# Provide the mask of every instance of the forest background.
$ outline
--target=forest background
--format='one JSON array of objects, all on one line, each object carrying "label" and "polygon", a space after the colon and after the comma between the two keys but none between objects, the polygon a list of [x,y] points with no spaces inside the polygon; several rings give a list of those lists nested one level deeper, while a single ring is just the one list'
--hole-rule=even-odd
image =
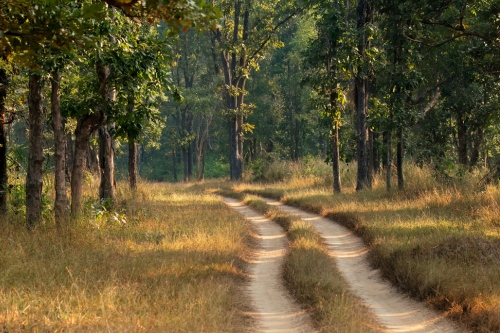
[{"label": "forest background", "polygon": [[[324,176],[336,192],[342,192],[341,175],[351,169],[344,165],[356,163],[356,190],[371,188],[376,174],[385,173],[386,188],[391,191],[396,176],[399,189],[404,189],[404,163],[430,167],[435,177],[449,182],[481,168],[483,185],[499,181],[498,40],[500,6],[494,1],[473,2],[463,1],[251,1],[179,2],[73,1],[4,1],[0,8],[1,25],[0,158],[0,207],[3,213],[24,215],[29,229],[54,215],[56,223],[79,215],[86,199],[81,196],[84,177],[100,177],[99,200],[113,204],[116,179],[128,179],[133,190],[139,178],[175,182],[229,176],[231,180],[251,179],[279,181],[289,176],[286,172],[269,174],[270,166],[275,161],[324,160],[332,165],[331,174]],[[71,201],[67,196],[66,185],[71,186]],[[55,199],[47,195],[55,187]]]}]

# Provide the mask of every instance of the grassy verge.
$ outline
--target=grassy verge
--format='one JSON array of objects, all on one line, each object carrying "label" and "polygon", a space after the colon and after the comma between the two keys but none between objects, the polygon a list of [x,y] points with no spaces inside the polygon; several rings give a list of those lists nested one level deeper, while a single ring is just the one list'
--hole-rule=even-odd
[{"label": "grassy verge", "polygon": [[353,187],[346,187],[343,194],[333,195],[331,189],[324,186],[297,186],[297,180],[292,183],[278,183],[271,186],[242,184],[235,187],[237,191],[263,194],[275,191],[283,191],[281,199],[289,204],[327,216],[357,232],[371,247],[370,258],[374,266],[381,268],[386,277],[415,298],[426,301],[477,332],[500,332],[500,189],[497,185],[484,188],[477,187],[471,178],[446,185],[433,180],[430,174],[424,170],[416,168],[407,171],[407,190],[387,192],[382,181],[376,182],[373,190],[356,192]]},{"label": "grassy verge", "polygon": [[251,196],[244,199],[246,203],[278,223],[286,230],[290,243],[290,248],[285,258],[283,275],[289,290],[296,299],[310,309],[317,326],[320,332],[341,332],[345,333],[370,332],[382,332],[361,301],[350,293],[347,285],[336,268],[334,260],[328,253],[322,242],[321,238],[309,224],[266,204],[264,201]]},{"label": "grassy verge", "polygon": [[122,332],[244,332],[249,325],[241,310],[246,310],[239,288],[242,282],[246,279],[241,258],[247,253],[248,226],[242,218],[224,205],[217,196],[207,194],[193,187],[149,183],[142,184],[136,195],[128,194],[124,184],[120,184],[117,212],[109,212],[96,205],[88,209],[86,218],[64,230],[58,230],[45,226],[30,233],[17,223],[4,223],[0,237],[0,327],[3,332],[107,331]]}]

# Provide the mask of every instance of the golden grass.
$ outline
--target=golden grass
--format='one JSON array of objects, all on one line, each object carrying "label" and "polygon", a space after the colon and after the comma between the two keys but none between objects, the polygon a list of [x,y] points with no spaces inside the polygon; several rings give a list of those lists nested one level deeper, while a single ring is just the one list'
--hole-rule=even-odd
[{"label": "golden grass", "polygon": [[96,215],[95,208],[86,210],[86,218],[62,230],[57,230],[48,225],[29,233],[17,223],[4,224],[0,238],[0,327],[5,332],[199,332],[244,332],[249,325],[243,313],[246,306],[239,289],[246,278],[241,258],[247,253],[248,224],[238,215],[224,205],[217,196],[204,193],[194,186],[142,183],[136,195],[129,193],[124,184],[119,184],[117,213],[112,212]]},{"label": "golden grass", "polygon": [[370,332],[383,332],[367,309],[358,298],[350,292],[345,281],[337,269],[334,259],[329,255],[320,237],[310,224],[292,216],[276,208],[268,206],[263,200],[247,195],[245,202],[282,226],[286,231],[291,243],[283,264],[283,276],[290,293],[302,304],[309,309],[314,319],[319,332],[337,332],[347,333]]},{"label": "golden grass", "polygon": [[310,186],[311,180],[304,180],[300,186],[300,178],[290,183],[284,182],[273,184],[239,184],[234,190],[257,194],[281,193],[281,199],[287,203],[327,216],[358,232],[371,247],[370,257],[373,264],[381,268],[387,278],[418,299],[425,300],[440,309],[448,312],[450,316],[464,323],[477,332],[500,332],[500,188],[496,186],[483,187],[480,181],[482,175],[478,172],[444,183],[438,181],[430,175],[430,170],[407,166],[406,191],[386,191],[382,175],[378,178],[373,189],[356,192],[354,187],[344,188],[343,194],[333,195],[330,187],[325,184]]}]

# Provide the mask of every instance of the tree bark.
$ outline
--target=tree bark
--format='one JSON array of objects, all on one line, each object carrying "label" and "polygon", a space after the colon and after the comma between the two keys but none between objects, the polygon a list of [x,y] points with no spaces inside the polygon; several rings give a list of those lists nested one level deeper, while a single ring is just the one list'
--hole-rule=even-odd
[{"label": "tree bark", "polygon": [[6,120],[7,122],[6,116],[5,101],[7,94],[7,90],[9,82],[6,70],[0,67],[0,216],[6,214],[7,210],[7,191],[8,185],[7,162],[7,137],[5,128]]},{"label": "tree bark", "polygon": [[387,153],[386,174],[386,186],[387,192],[391,190],[392,183],[391,185],[392,179],[392,150],[392,131],[388,129],[386,138],[387,142]]},{"label": "tree bark", "polygon": [[42,197],[43,175],[43,164],[44,160],[43,147],[44,115],[43,110],[43,97],[42,93],[43,87],[42,78],[39,74],[31,73],[29,77],[29,131],[28,166],[26,182],[26,227],[31,230],[42,221]]},{"label": "tree bark", "polygon": [[[358,164],[357,171],[357,182],[356,191],[361,190],[369,187],[367,147],[368,139],[367,116],[367,101],[368,97],[366,73],[363,73],[364,65],[360,65],[357,70],[357,73],[355,79],[355,91],[356,93],[355,102],[357,118],[357,160]],[[367,14],[368,8],[366,0],[359,0],[356,8],[357,22],[357,29],[359,34],[358,47],[359,54],[362,59],[365,57],[365,53],[367,41],[366,34],[364,31],[367,20]]]},{"label": "tree bark", "polygon": [[457,114],[457,121],[456,119],[457,125],[458,145],[457,150],[458,148],[458,157],[459,163],[463,166],[468,166],[468,160],[467,137],[467,128],[465,120],[462,114],[459,111]]},{"label": "tree bark", "polygon": [[66,176],[66,180],[68,183],[71,182],[71,176],[73,167],[74,155],[73,143],[72,134],[68,133],[65,138],[66,143],[65,154],[66,154],[65,158],[66,162],[65,167],[66,167],[65,172]]},{"label": "tree bark", "polygon": [[404,180],[403,170],[404,154],[404,144],[403,129],[400,127],[398,130],[398,134],[397,155],[397,171],[398,183],[398,187],[401,191],[405,187]]},{"label": "tree bark", "polygon": [[174,182],[178,182],[177,167],[177,162],[176,149],[175,147],[172,151],[172,156],[173,168],[173,172]]},{"label": "tree bark", "polygon": [[115,189],[114,166],[114,152],[112,138],[110,134],[106,125],[102,125],[98,130],[99,136],[99,152],[100,174],[100,178],[99,199],[108,201],[112,205],[115,199]]},{"label": "tree bark", "polygon": [[51,106],[52,126],[54,135],[55,174],[55,193],[54,212],[56,225],[61,226],[67,218],[69,212],[68,209],[68,200],[66,190],[66,178],[65,174],[66,166],[66,154],[65,150],[66,146],[64,130],[64,125],[60,110],[60,89],[61,77],[58,72],[54,71],[51,78],[51,86],[52,90],[51,99]]},{"label": "tree bark", "polygon": [[85,167],[87,147],[89,139],[92,133],[96,131],[101,124],[105,122],[105,115],[101,110],[97,110],[97,112],[90,114],[86,114],[79,118],[75,131],[75,145],[73,165],[71,180],[71,214],[72,218],[78,218],[81,212],[82,206],[83,174]]},{"label": "tree bark", "polygon": [[137,181],[138,177],[137,164],[137,143],[136,143],[134,138],[130,137],[128,139],[129,156],[128,157],[128,167],[129,185],[131,190],[134,191],[137,189]]},{"label": "tree bark", "polygon": [[184,147],[185,148],[182,148],[183,169],[183,180],[185,183],[189,182],[189,178],[188,161],[188,149]]},{"label": "tree bark", "polygon": [[332,140],[332,157],[333,179],[333,188],[335,193],[341,193],[341,189],[340,166],[340,162],[339,139],[339,124],[336,120],[333,127]]}]

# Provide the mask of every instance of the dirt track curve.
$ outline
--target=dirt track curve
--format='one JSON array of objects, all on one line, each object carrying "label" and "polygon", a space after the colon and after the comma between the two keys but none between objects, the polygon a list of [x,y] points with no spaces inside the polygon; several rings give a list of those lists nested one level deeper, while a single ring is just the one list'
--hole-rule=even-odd
[{"label": "dirt track curve", "polygon": [[382,278],[380,272],[370,267],[367,257],[368,250],[361,239],[354,235],[351,231],[336,223],[319,215],[308,213],[275,200],[265,199],[266,202],[292,215],[298,216],[302,219],[311,223],[324,240],[331,255],[335,258],[338,268],[349,284],[353,292],[359,296],[375,315],[388,332],[427,333],[431,332],[438,333],[467,332],[437,313],[428,309],[422,304],[403,295]]},{"label": "dirt track curve", "polygon": [[254,235],[259,241],[259,247],[255,252],[254,258],[250,265],[249,269],[251,280],[246,289],[252,302],[252,307],[256,312],[246,313],[255,320],[257,325],[256,332],[274,332],[307,333],[315,331],[307,314],[295,302],[283,285],[282,280],[282,264],[287,244],[286,235],[282,228],[276,224],[237,200],[229,198],[223,198],[226,203],[245,217],[253,224],[258,235]]}]

